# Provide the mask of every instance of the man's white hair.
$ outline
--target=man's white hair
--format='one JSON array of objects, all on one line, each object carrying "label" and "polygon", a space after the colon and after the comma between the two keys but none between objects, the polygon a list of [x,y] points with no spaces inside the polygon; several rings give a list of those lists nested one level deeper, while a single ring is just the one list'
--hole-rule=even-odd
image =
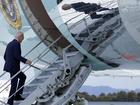
[{"label": "man's white hair", "polygon": [[23,32],[19,31],[16,33],[16,34],[15,38],[19,38],[19,37],[23,36]]}]

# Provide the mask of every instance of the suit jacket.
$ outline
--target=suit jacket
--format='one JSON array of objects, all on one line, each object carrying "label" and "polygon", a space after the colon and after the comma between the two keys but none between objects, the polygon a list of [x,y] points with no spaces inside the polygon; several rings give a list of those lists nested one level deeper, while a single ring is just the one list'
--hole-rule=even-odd
[{"label": "suit jacket", "polygon": [[20,69],[20,61],[24,63],[25,63],[27,59],[25,59],[25,58],[21,56],[21,48],[20,43],[16,40],[14,38],[14,40],[10,42],[7,46],[6,50],[5,51],[4,57],[5,61],[4,70],[5,71],[12,73],[17,73]]}]

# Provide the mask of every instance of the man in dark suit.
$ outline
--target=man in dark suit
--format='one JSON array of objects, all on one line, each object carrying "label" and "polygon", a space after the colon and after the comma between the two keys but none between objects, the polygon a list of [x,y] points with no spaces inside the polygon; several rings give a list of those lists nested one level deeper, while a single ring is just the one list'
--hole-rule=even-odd
[{"label": "man in dark suit", "polygon": [[79,12],[84,12],[85,14],[89,14],[92,19],[100,18],[104,16],[104,14],[97,14],[96,11],[99,10],[97,11],[111,10],[108,8],[102,7],[99,5],[95,3],[91,3],[77,2],[79,3],[65,4],[62,6],[63,11],[64,10],[68,10],[72,8]]},{"label": "man in dark suit", "polygon": [[[18,72],[20,73],[18,74],[12,79],[11,80],[11,87],[9,95],[9,98],[7,103],[11,105],[13,105],[13,101],[16,100],[21,100],[25,99],[21,97],[21,95],[23,91],[23,87],[26,79],[26,75],[22,72],[23,71],[19,72],[20,70],[20,61],[27,64],[31,65],[32,62],[21,56],[21,48],[20,43],[23,41],[24,37],[23,33],[21,32],[17,32],[15,39],[8,44],[4,55],[5,63],[4,67],[4,71],[6,71],[10,73],[10,76],[11,78]],[[19,89],[19,90],[14,96],[13,94]]]}]

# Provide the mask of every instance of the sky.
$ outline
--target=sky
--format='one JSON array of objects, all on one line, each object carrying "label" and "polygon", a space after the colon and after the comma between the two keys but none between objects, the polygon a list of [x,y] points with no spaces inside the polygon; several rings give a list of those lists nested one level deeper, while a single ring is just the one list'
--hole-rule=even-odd
[{"label": "sky", "polygon": [[84,85],[95,86],[109,86],[114,88],[125,89],[134,90],[138,88],[140,88],[140,83],[139,85],[140,77],[140,64],[138,63],[127,63],[129,64],[125,64],[117,68],[116,68],[109,70],[102,71],[91,73],[84,84]]},{"label": "sky", "polygon": [[[138,77],[132,77],[134,78],[128,77],[106,77],[102,76],[98,77],[92,74],[90,75],[89,76],[84,84],[84,85],[97,86],[109,86],[114,88],[118,88],[127,89],[133,90],[137,88],[140,88],[140,82],[139,84],[140,78],[140,76]],[[131,67],[127,65],[123,66],[121,69],[121,71],[117,71],[113,69],[112,71],[108,70],[105,71],[100,73],[101,72],[96,72],[94,73],[99,75],[106,74],[117,74],[117,73],[121,75],[123,73],[127,75],[140,75],[140,71],[138,70],[140,70],[140,66],[137,65],[140,65],[140,64],[134,64],[130,66],[133,67],[134,68],[129,68]],[[89,2],[104,2],[108,0],[98,0],[100,1],[96,0],[64,0],[70,3],[71,2],[76,2],[80,1]],[[0,75],[3,71],[3,69],[4,61],[2,55],[0,58]],[[0,31],[1,31],[3,24],[4,23],[0,22]],[[66,13],[67,12],[65,12],[61,10],[62,15]],[[69,15],[68,17],[64,17],[67,18],[71,18]],[[73,11],[75,10],[72,10],[69,12]],[[65,3],[64,1],[63,3]],[[1,13],[0,15],[1,17]],[[1,45],[0,47],[1,49]]]},{"label": "sky", "polygon": [[95,77],[91,75],[90,75],[87,80],[84,84],[84,85],[93,86],[108,86],[119,89],[125,89],[134,90],[138,88],[140,88],[140,83],[139,85],[140,77],[135,78],[121,77],[114,77],[116,78],[110,77]]},{"label": "sky", "polygon": [[132,77],[134,78],[128,77],[108,77],[110,76],[106,77],[102,76],[101,77],[97,77],[91,74],[90,76],[89,74],[89,76],[85,82],[84,85],[90,86],[94,86],[92,87],[97,86],[108,86],[119,89],[125,89],[134,90],[138,88],[140,88],[140,82],[139,84],[140,79],[140,75],[139,77]]}]

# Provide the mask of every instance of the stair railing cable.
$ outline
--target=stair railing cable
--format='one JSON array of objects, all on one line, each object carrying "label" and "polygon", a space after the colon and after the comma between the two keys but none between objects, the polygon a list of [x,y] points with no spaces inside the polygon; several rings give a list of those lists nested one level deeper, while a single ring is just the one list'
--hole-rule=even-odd
[{"label": "stair railing cable", "polygon": [[[49,48],[52,47],[56,42],[59,41],[62,37],[61,35],[59,38],[56,39],[53,43],[52,43],[47,47],[47,49],[45,49],[45,52],[47,50],[47,54],[50,49]],[[21,70],[18,72],[11,78],[6,82],[0,88],[4,87],[9,82],[11,81],[11,79],[12,79],[16,76],[21,72]],[[0,91],[1,94],[10,84]],[[30,67],[33,67],[33,66],[29,66],[29,68],[22,72],[28,71],[27,70],[29,70]],[[42,53],[39,56],[42,56]],[[46,53],[45,54],[43,54],[44,57]],[[49,50],[47,50],[48,48]],[[36,60],[37,58],[35,58]],[[43,51],[44,52],[44,51]],[[36,63],[36,62],[35,62]]]},{"label": "stair railing cable", "polygon": [[[11,78],[1,86],[0,88],[4,87],[8,82],[10,82],[11,79],[12,79],[21,72],[21,69],[18,73],[17,71],[17,74],[14,74],[16,75]],[[36,58],[32,61],[34,61],[32,64],[32,65],[37,62],[36,60],[38,59]],[[26,70],[24,72],[28,70],[29,70],[30,67],[33,67],[31,66],[26,66],[29,68],[26,68]],[[0,93],[4,90],[6,89],[4,89],[0,91]],[[43,53],[43,51],[40,55],[39,53],[39,56]],[[46,50],[45,48],[44,52]],[[9,83],[8,87],[10,85]]]},{"label": "stair railing cable", "polygon": [[[9,99],[17,93],[21,88],[25,86],[24,84],[22,87],[21,86],[18,90],[17,89],[15,93],[11,95],[8,99]],[[39,75],[35,75],[37,76],[31,78],[30,80],[26,82],[26,84],[30,83],[33,79],[37,77]],[[65,50],[66,50],[72,46],[73,45],[70,45],[66,47]],[[37,69],[41,70],[42,69],[37,67],[35,66],[31,66]],[[50,65],[54,63],[52,62],[50,63],[48,62],[49,66]],[[44,68],[45,69],[48,65],[44,65],[46,66],[42,68],[43,69]]]},{"label": "stair railing cable", "polygon": [[[24,57],[28,55],[36,48],[48,37],[45,37],[44,39],[37,44],[35,44],[37,45],[33,47],[29,52],[24,55]],[[4,72],[4,73],[0,75],[0,78],[6,74],[6,72]],[[8,104],[2,101],[0,101],[0,103],[7,105]],[[27,66],[28,65],[24,66],[21,70],[25,69]],[[0,87],[1,88],[7,84],[3,85]],[[4,89],[5,90],[9,85]]]},{"label": "stair railing cable", "polygon": [[[33,79],[38,77],[38,75],[35,75],[35,76],[30,79],[30,80],[26,82],[26,84],[22,86],[17,90],[16,91],[15,93],[11,95],[8,99],[9,99],[13,96],[22,88],[27,84],[31,82]],[[37,66],[32,66],[35,68],[41,70],[41,68],[36,67]],[[44,69],[49,65],[44,65],[46,66],[42,68],[43,69]],[[48,64],[50,64],[50,65],[54,63],[52,62]],[[1,102],[1,101],[0,100],[0,102]]]},{"label": "stair railing cable", "polygon": [[[26,84],[21,87],[17,90],[16,91],[15,93],[11,95],[8,99],[9,99],[14,95],[23,87],[27,84],[31,82],[32,80],[38,76],[37,74],[36,76],[31,78],[30,80],[26,82]],[[33,67],[37,69],[43,71],[41,69],[41,68],[39,68],[33,65],[30,65]],[[73,45],[68,45],[70,46],[66,47],[67,49]],[[54,63],[52,61],[51,63],[47,63],[50,65]],[[45,53],[45,54],[40,57],[42,58],[44,56],[46,56],[44,55],[48,53]],[[48,65],[44,65],[46,66],[42,68],[43,69],[44,68],[45,69]],[[48,51],[50,51],[49,49]],[[0,102],[2,102],[1,100]],[[57,39],[57,41],[58,41],[58,40]],[[51,47],[51,46],[50,45],[50,47]],[[10,84],[9,83],[9,85],[10,85]],[[4,102],[3,101],[3,103],[4,103]]]},{"label": "stair railing cable", "polygon": [[[37,44],[28,52],[23,56],[25,57],[30,54],[33,50],[39,46],[47,37],[46,37]],[[7,72],[3,71],[5,72],[1,74],[0,77],[0,78],[4,76]]]},{"label": "stair railing cable", "polygon": [[[21,86],[18,90],[17,89],[15,93],[14,93],[9,97],[7,98],[9,99],[13,96],[22,88],[26,86],[26,84],[27,84],[31,82],[35,77],[36,79],[38,75],[36,75],[33,77],[28,81],[27,81],[25,85]],[[39,70],[44,71],[40,69],[44,69],[49,65],[45,65],[45,67],[41,68],[35,67],[37,66],[31,66]],[[50,63],[50,64],[54,64],[52,63],[54,62]]]},{"label": "stair railing cable", "polygon": [[[53,46],[51,45],[54,45],[58,40],[59,42],[59,39],[63,36],[61,36],[56,40],[49,46],[48,47],[49,50],[46,50],[48,51],[44,54],[39,56],[41,56],[42,57],[46,55],[49,51],[51,51],[49,48]],[[22,87],[18,89],[15,93],[11,95],[8,99],[10,98],[18,92],[21,88],[25,86],[24,84]],[[39,68],[33,65],[38,61],[34,62],[35,63],[30,66],[33,67],[37,69],[42,71],[41,68]],[[26,84],[31,82],[32,79],[37,77],[32,77],[29,81],[28,80]],[[7,88],[10,84],[1,91],[0,92],[0,93]],[[45,65],[44,69],[45,68],[49,65],[46,65]],[[48,64],[50,64],[50,65],[54,63],[53,62]],[[28,70],[29,69],[25,70],[24,72]],[[44,52],[44,51],[43,50],[43,52]],[[39,62],[39,59],[38,60]],[[42,69],[43,69],[44,68],[42,68]],[[13,78],[14,78],[14,77],[13,76]],[[12,78],[11,77],[11,79],[12,79]]]},{"label": "stair railing cable", "polygon": [[[26,84],[21,87],[17,90],[16,91],[15,93],[8,98],[9,99],[18,92],[21,88],[25,86],[29,83],[35,78],[39,75],[35,75],[35,76],[30,79],[30,80],[26,82]],[[5,105],[10,105],[6,103],[0,100],[0,104],[1,103]],[[41,68],[36,67],[36,66],[31,65],[32,67],[37,69],[41,70]],[[44,67],[42,69],[45,68],[44,69],[49,65],[47,65]],[[10,85],[9,83],[8,87]],[[53,62],[52,63],[53,65]],[[51,63],[50,62],[50,64],[51,64]]]},{"label": "stair railing cable", "polygon": [[[35,66],[30,65],[33,67],[37,69],[41,70],[41,69]],[[31,80],[36,77],[32,77],[29,81],[29,82],[26,83],[26,84],[30,82],[30,80]],[[43,68],[45,68],[49,65],[47,65]],[[23,87],[22,85],[21,89]],[[19,88],[18,92],[20,90]],[[10,84],[7,86],[8,87]],[[44,53],[44,55],[45,55],[45,54]],[[53,63],[53,62],[52,61],[52,63]],[[51,64],[51,63],[50,62],[50,64]],[[16,92],[15,93],[16,95]],[[11,95],[11,97],[12,97],[12,96]],[[1,100],[1,102],[2,102],[2,101]],[[3,103],[4,103],[4,102],[3,101]],[[6,105],[7,105],[7,104],[6,103]]]}]

